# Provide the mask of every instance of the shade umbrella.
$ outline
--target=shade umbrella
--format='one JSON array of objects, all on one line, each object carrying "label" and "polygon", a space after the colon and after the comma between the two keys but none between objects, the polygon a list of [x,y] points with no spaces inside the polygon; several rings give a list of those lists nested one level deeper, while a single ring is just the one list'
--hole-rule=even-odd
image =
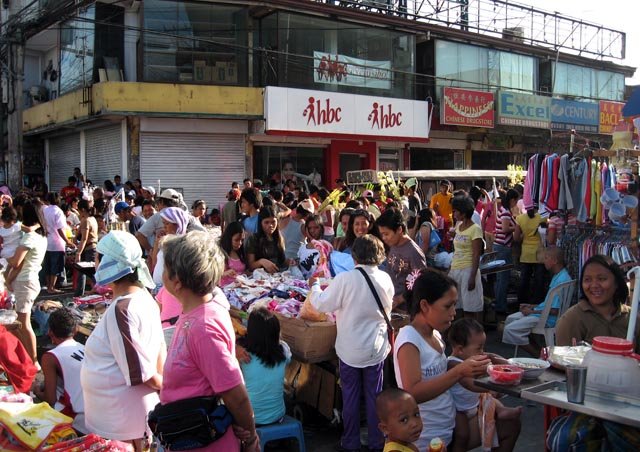
[{"label": "shade umbrella", "polygon": [[622,115],[625,117],[633,117],[640,116],[640,87],[636,87],[633,91],[630,97],[624,106],[622,110]]}]

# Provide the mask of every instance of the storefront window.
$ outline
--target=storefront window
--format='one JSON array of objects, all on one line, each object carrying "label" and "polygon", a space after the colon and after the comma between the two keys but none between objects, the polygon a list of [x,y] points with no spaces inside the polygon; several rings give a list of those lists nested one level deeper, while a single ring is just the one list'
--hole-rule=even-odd
[{"label": "storefront window", "polygon": [[259,45],[265,49],[261,59],[261,82],[266,85],[276,82],[280,86],[402,98],[413,98],[414,90],[415,54],[415,37],[411,34],[318,18],[281,12],[262,19]]},{"label": "storefront window", "polygon": [[180,1],[146,0],[144,4],[144,81],[224,84],[235,85],[246,85],[247,39],[247,9],[242,7],[214,5],[210,3],[193,3]]},{"label": "storefront window", "polygon": [[[551,67],[552,72],[552,77],[555,77],[554,90],[554,94],[565,95],[588,98],[596,98],[621,101],[624,97],[624,74],[617,73],[558,62]],[[553,74],[554,67],[555,65],[555,74]]]},{"label": "storefront window", "polygon": [[532,91],[537,90],[537,59],[534,57],[480,47],[438,40],[436,44],[436,83],[438,87],[449,86],[473,89],[487,90],[492,87],[504,89],[512,89]]},{"label": "storefront window", "polygon": [[93,5],[80,13],[78,19],[73,19],[66,22],[61,26],[60,37],[60,80],[59,91],[61,95],[92,84],[94,67],[95,6]]},{"label": "storefront window", "polygon": [[412,148],[410,158],[411,158],[410,165],[411,170],[431,170],[454,169],[454,153],[452,150],[430,149],[426,149]]},{"label": "storefront window", "polygon": [[267,188],[272,180],[279,186],[288,179],[292,179],[299,184],[303,184],[305,180],[310,184],[321,185],[325,183],[323,176],[324,166],[324,148],[302,147],[256,146],[254,150],[254,156],[253,173],[255,178],[261,179]]},{"label": "storefront window", "polygon": [[520,154],[511,152],[481,151],[481,152],[472,152],[472,161],[471,165],[472,169],[487,170],[507,170],[507,166],[511,164],[521,164],[521,159]]}]

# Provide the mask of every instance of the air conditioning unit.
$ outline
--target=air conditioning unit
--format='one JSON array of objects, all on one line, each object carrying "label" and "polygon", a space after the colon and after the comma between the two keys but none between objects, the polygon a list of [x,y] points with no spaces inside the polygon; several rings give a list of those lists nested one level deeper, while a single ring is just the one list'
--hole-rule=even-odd
[{"label": "air conditioning unit", "polygon": [[502,31],[502,38],[506,40],[517,42],[524,42],[525,35],[524,34],[524,27],[513,27],[511,28],[504,28]]}]

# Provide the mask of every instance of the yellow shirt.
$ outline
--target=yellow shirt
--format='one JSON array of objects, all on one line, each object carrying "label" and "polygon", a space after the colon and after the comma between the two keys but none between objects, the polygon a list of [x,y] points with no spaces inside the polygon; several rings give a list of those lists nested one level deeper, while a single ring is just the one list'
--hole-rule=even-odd
[{"label": "yellow shirt", "polygon": [[455,230],[456,234],[453,241],[454,247],[454,252],[451,265],[451,269],[456,269],[458,270],[472,267],[473,251],[472,241],[478,239],[483,239],[483,233],[481,227],[474,223],[464,231],[460,231],[460,224],[456,226]]},{"label": "yellow shirt", "polygon": [[453,196],[451,193],[443,194],[439,192],[432,196],[430,203],[430,208],[434,209],[439,216],[443,217],[446,221],[452,222],[452,208],[451,201]]},{"label": "yellow shirt", "polygon": [[408,447],[396,442],[390,441],[391,442],[386,442],[384,447],[383,452],[414,452],[414,449]]},{"label": "yellow shirt", "polygon": [[538,263],[536,254],[538,249],[541,244],[541,239],[538,230],[539,225],[545,221],[540,216],[537,212],[532,219],[526,213],[517,216],[516,221],[522,231],[522,249],[520,258],[520,262],[527,263]]}]

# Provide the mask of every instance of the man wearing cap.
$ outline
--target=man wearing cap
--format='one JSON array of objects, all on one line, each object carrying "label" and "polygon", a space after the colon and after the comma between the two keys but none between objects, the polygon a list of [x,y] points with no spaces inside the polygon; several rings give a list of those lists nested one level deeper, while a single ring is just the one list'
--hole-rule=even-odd
[{"label": "man wearing cap", "polygon": [[366,199],[368,203],[366,210],[373,215],[374,219],[380,218],[381,212],[378,207],[375,203],[374,194],[372,190],[365,190],[361,196]]},{"label": "man wearing cap", "polygon": [[141,191],[141,195],[145,198],[143,199],[153,200],[155,196],[156,192],[154,188],[151,186],[145,186],[147,187],[142,187]]},{"label": "man wearing cap", "polygon": [[279,225],[280,232],[285,243],[285,257],[288,259],[297,259],[300,247],[305,244],[304,226],[306,219],[314,213],[315,209],[311,200],[307,199],[300,202],[296,208],[289,216],[280,220]]},{"label": "man wearing cap", "polygon": [[417,184],[417,178],[409,178],[405,183],[405,188],[407,189],[408,209],[408,214],[407,225],[410,229],[415,226],[415,222],[419,212],[422,210],[422,204],[420,199],[416,192]]},{"label": "man wearing cap", "polygon": [[[164,232],[164,226],[159,212],[166,207],[179,207],[186,211],[187,209],[181,194],[175,190],[171,189],[165,189],[160,195],[157,202],[158,212],[146,221],[135,234],[143,250],[150,256],[157,235]],[[187,227],[187,231],[196,230],[205,230],[198,220],[189,215],[189,223]]]},{"label": "man wearing cap", "polygon": [[136,232],[145,224],[145,220],[134,212],[132,207],[128,203],[120,201],[116,204],[114,208],[114,213],[118,216],[119,220],[125,222],[129,221],[128,227],[128,231],[135,236]]}]

